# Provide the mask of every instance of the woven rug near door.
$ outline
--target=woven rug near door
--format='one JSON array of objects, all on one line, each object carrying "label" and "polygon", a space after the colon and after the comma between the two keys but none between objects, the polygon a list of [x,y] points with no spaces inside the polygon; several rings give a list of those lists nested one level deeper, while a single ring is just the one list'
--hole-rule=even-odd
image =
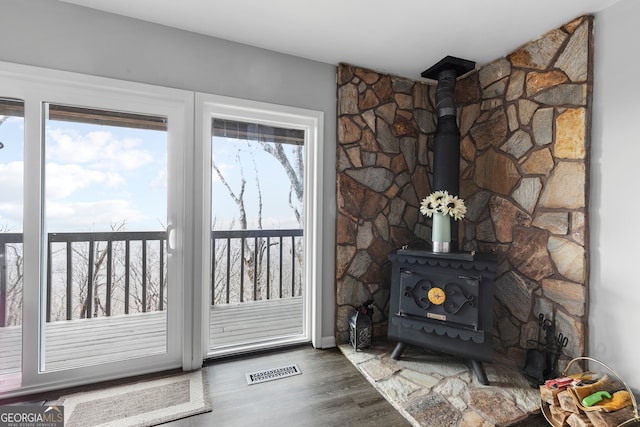
[{"label": "woven rug near door", "polygon": [[153,426],[193,415],[211,411],[212,407],[209,392],[206,371],[202,370],[179,374],[173,376],[111,387],[94,391],[77,393],[61,397],[56,404],[64,406],[65,427],[90,427],[94,426],[141,427]]}]

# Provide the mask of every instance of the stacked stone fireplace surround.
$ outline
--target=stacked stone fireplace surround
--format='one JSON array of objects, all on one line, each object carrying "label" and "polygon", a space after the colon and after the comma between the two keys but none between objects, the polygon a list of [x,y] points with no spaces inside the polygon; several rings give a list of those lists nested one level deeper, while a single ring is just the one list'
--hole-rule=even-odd
[{"label": "stacked stone fireplace surround", "polygon": [[[457,116],[461,135],[460,194],[469,209],[465,218],[458,222],[461,250],[496,253],[500,262],[495,284],[493,341],[495,350],[523,367],[527,348],[540,336],[537,315],[541,313],[556,322],[556,331],[570,338],[559,365],[586,352],[588,304],[588,182],[593,73],[593,16],[583,16],[460,78],[456,85]],[[337,196],[337,247],[336,256],[337,342],[348,342],[348,319],[355,307],[368,300],[374,300],[374,339],[386,337],[391,267],[387,255],[403,246],[425,247],[430,238],[430,220],[419,213],[419,201],[431,192],[433,141],[436,122],[434,103],[436,82],[401,78],[347,64],[338,65]]]}]

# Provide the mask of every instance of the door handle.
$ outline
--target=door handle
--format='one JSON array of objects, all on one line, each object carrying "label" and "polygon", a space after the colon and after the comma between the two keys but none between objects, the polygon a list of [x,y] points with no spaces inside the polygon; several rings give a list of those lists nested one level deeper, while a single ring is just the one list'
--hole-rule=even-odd
[{"label": "door handle", "polygon": [[176,231],[175,226],[168,226],[167,229],[167,254],[173,254],[175,253],[176,241]]}]

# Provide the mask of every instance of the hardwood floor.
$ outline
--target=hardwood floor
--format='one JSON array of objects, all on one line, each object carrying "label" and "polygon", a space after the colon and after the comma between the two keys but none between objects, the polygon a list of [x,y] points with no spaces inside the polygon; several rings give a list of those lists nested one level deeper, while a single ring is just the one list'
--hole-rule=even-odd
[{"label": "hardwood floor", "polygon": [[[411,427],[410,423],[388,403],[338,349],[316,350],[309,345],[305,345],[249,355],[210,361],[205,366],[209,382],[209,389],[214,411],[163,424],[162,427],[273,427],[321,427],[347,426],[362,427]],[[44,393],[38,396],[11,399],[0,404],[31,404],[46,405],[53,404],[62,395],[145,379],[151,379],[155,375],[147,375],[139,378],[117,380],[112,382]],[[247,384],[245,374],[264,369],[281,367],[293,363],[297,364],[303,374],[252,385]],[[519,427],[542,427],[548,425],[541,415],[516,424]]]},{"label": "hardwood floor", "polygon": [[[253,426],[323,426],[375,426],[402,427],[410,425],[367,381],[347,359],[337,349],[317,350],[308,345],[239,358],[217,360],[208,364],[207,369],[213,405],[212,412],[164,424],[168,427]],[[293,363],[297,364],[303,374],[248,386],[245,373],[279,367]]]}]

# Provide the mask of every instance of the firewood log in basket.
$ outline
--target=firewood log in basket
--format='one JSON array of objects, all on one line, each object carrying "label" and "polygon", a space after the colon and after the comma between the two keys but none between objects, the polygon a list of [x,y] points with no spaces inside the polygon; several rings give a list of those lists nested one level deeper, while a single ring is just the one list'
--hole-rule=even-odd
[{"label": "firewood log in basket", "polygon": [[[583,384],[569,387],[565,390],[547,390],[544,385],[540,385],[541,395],[541,409],[547,421],[551,425],[555,427],[581,427],[585,426],[604,427],[640,427],[640,418],[635,398],[626,382],[611,368],[602,362],[588,357],[577,357],[568,363],[562,375],[568,377],[579,378],[583,379]],[[586,408],[581,401],[585,394],[591,391],[609,391],[616,394],[617,399],[606,399],[602,402]],[[589,377],[593,377],[594,381],[588,381]],[[588,370],[584,370],[586,365],[590,366]],[[594,390],[600,387],[604,390]],[[624,399],[619,398],[624,395]]]}]

